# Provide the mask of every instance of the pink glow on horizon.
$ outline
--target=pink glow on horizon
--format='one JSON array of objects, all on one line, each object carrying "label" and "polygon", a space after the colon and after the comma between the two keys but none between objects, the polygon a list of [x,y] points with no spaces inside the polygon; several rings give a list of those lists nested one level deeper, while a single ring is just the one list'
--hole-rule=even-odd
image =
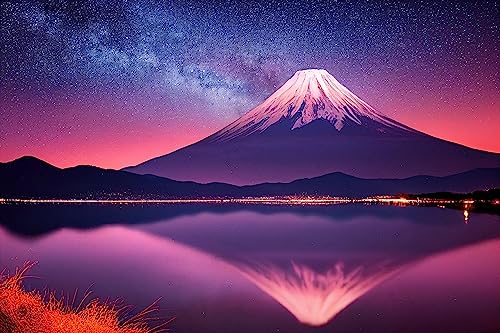
[{"label": "pink glow on horizon", "polygon": [[[137,164],[149,159],[169,153],[204,138],[232,122],[247,110],[227,110],[223,112],[213,112],[219,106],[209,105],[200,100],[190,100],[184,96],[164,97],[153,92],[137,92],[125,97],[109,96],[105,94],[73,97],[66,92],[59,92],[56,103],[47,100],[42,96],[23,95],[14,100],[0,100],[1,118],[10,119],[9,126],[2,126],[0,134],[0,162],[5,162],[27,155],[33,155],[59,167],[66,167],[84,164],[117,169]],[[379,112],[420,131],[443,139],[486,151],[500,152],[500,115],[498,101],[494,98],[499,94],[493,90],[485,92],[491,97],[487,99],[476,98],[471,100],[469,95],[455,96],[449,92],[433,91],[412,92],[410,83],[402,81],[399,95],[381,83],[379,87],[360,86],[354,87],[347,81],[345,85]],[[39,117],[30,116],[35,108]],[[182,116],[174,116],[180,109]]]},{"label": "pink glow on horizon", "polygon": [[[0,150],[0,162],[7,162],[27,155],[34,156],[60,168],[64,168],[79,165],[93,165],[105,168],[120,169],[124,167],[138,164],[147,160],[176,150],[181,147],[191,144],[203,138],[203,134],[194,136],[185,129],[178,129],[178,133],[172,137],[172,132],[168,133],[144,133],[140,139],[125,136],[118,138],[110,134],[101,137],[95,141],[86,139],[81,137],[62,140],[55,145],[51,146],[46,145],[27,147],[20,143],[17,147],[13,145]],[[158,141],[164,143],[159,145]]]},{"label": "pink glow on horizon", "polygon": [[[217,130],[222,124],[211,122],[204,122],[199,115],[189,116],[189,122],[184,119],[174,120],[168,118],[168,109],[164,105],[166,100],[150,101],[146,96],[135,96],[137,103],[142,103],[142,108],[160,108],[158,119],[151,118],[145,113],[137,113],[136,106],[129,105],[126,100],[103,96],[80,97],[80,101],[73,99],[67,99],[61,94],[57,107],[34,96],[25,96],[21,105],[11,102],[3,102],[0,107],[8,113],[15,114],[15,122],[9,128],[1,128],[6,134],[8,140],[0,141],[0,162],[7,162],[26,155],[34,156],[58,167],[69,167],[77,165],[93,165],[101,167],[118,169],[137,164],[154,157],[159,156],[195,142]],[[173,101],[168,108],[192,109],[197,107],[196,102],[179,104]],[[44,115],[43,119],[35,117],[25,117],[29,110],[35,108]],[[191,121],[202,125],[194,129]],[[114,112],[116,116],[108,116]]]},{"label": "pink glow on horizon", "polygon": [[477,105],[476,108],[480,108],[485,117],[480,117],[472,118],[467,115],[468,108],[464,106],[456,107],[451,105],[442,107],[440,113],[435,112],[432,116],[423,111],[431,110],[434,106],[430,104],[421,106],[422,112],[415,110],[415,113],[421,113],[421,115],[416,115],[411,112],[407,112],[394,115],[386,112],[386,114],[403,123],[413,128],[435,137],[477,149],[492,152],[500,153],[500,105],[482,104]]},{"label": "pink glow on horizon", "polygon": [[[492,152],[500,153],[500,93],[493,82],[483,82],[484,86],[480,90],[476,90],[474,84],[468,77],[453,83],[453,88],[445,87],[445,81],[436,80],[427,82],[425,86],[415,84],[424,82],[424,78],[409,80],[404,77],[400,77],[396,75],[392,77],[370,77],[376,85],[370,86],[366,84],[356,87],[355,93],[381,113],[410,127],[435,137],[477,149]],[[387,87],[387,82],[392,82],[397,88]]]},{"label": "pink glow on horizon", "polygon": [[[33,144],[27,144],[26,133],[22,133],[7,144],[0,144],[0,162],[7,162],[26,155],[35,156],[59,167],[68,167],[78,165],[95,165],[100,167],[117,169],[140,163],[152,158],[163,155],[198,141],[215,132],[224,124],[214,124],[209,127],[199,128],[192,124],[180,123],[175,126],[168,126],[166,123],[164,128],[128,128],[124,126],[121,130],[125,133],[133,131],[135,135],[129,135],[102,131],[99,138],[88,138],[84,132],[93,125],[88,125],[71,135],[48,142],[42,134]],[[500,152],[500,133],[495,125],[500,123],[500,114],[491,116],[495,119],[487,126],[480,123],[473,123],[466,120],[454,122],[453,126],[449,126],[448,120],[440,118],[430,119],[407,116],[396,117],[399,121],[433,136],[474,148],[494,152]],[[51,132],[50,127],[44,130]]]}]

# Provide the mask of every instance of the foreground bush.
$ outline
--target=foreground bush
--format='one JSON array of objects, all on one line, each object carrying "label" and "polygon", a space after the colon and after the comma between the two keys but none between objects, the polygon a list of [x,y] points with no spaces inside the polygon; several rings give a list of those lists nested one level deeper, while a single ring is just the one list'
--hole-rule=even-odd
[{"label": "foreground bush", "polygon": [[167,331],[166,326],[169,322],[164,322],[155,327],[149,327],[147,322],[160,320],[150,316],[158,311],[157,302],[153,304],[134,316],[124,319],[128,307],[120,306],[116,303],[102,303],[98,299],[88,300],[91,292],[86,292],[79,304],[75,304],[76,294],[70,299],[62,297],[58,298],[52,293],[43,295],[36,291],[27,292],[22,287],[22,280],[28,277],[26,273],[34,264],[28,263],[21,269],[16,270],[15,274],[10,276],[1,274],[0,279],[0,333],[7,333],[128,333],[155,333]]}]

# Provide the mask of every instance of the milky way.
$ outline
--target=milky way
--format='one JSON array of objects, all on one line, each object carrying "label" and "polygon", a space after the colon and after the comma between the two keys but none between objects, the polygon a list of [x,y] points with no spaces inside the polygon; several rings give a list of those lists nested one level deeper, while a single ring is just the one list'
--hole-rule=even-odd
[{"label": "milky way", "polygon": [[94,164],[107,167],[123,167],[176,149],[212,133],[240,116],[263,100],[301,68],[325,68],[346,86],[383,113],[422,131],[481,149],[500,151],[500,142],[497,132],[500,127],[498,61],[498,7],[494,2],[440,3],[420,2],[416,3],[361,1],[356,3],[307,1],[302,2],[272,1],[255,2],[225,1],[100,1],[5,1],[1,3],[0,67],[0,160],[4,161],[28,154],[43,158],[57,165]]}]

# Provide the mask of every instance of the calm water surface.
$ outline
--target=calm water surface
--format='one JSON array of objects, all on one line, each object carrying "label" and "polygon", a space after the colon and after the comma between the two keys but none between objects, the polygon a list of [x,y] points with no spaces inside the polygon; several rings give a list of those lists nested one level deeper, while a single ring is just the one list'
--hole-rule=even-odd
[{"label": "calm water surface", "polygon": [[26,281],[27,288],[49,288],[70,293],[77,289],[84,290],[92,284],[95,296],[114,299],[120,296],[128,303],[143,307],[160,297],[164,315],[177,317],[172,325],[172,332],[483,332],[500,332],[500,220],[499,216],[470,213],[466,222],[463,212],[438,208],[343,205],[327,207],[183,206],[39,206],[3,205],[0,209],[0,265],[11,270],[28,260],[40,261],[32,273],[43,279]]}]

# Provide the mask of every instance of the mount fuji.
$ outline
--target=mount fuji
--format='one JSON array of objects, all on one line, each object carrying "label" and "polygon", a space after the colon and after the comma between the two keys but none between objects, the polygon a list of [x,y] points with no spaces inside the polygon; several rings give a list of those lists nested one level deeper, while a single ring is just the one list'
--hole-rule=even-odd
[{"label": "mount fuji", "polygon": [[221,130],[199,142],[124,170],[140,174],[151,174],[178,180],[188,180],[205,183],[210,182],[224,182],[239,185],[267,182],[287,182],[297,179],[314,177],[333,172],[340,172],[363,178],[401,178],[419,175],[443,176],[476,168],[500,167],[500,154],[485,152],[433,137],[404,125],[381,114],[346,88],[325,70],[310,69],[296,72],[287,82],[261,104]]}]

